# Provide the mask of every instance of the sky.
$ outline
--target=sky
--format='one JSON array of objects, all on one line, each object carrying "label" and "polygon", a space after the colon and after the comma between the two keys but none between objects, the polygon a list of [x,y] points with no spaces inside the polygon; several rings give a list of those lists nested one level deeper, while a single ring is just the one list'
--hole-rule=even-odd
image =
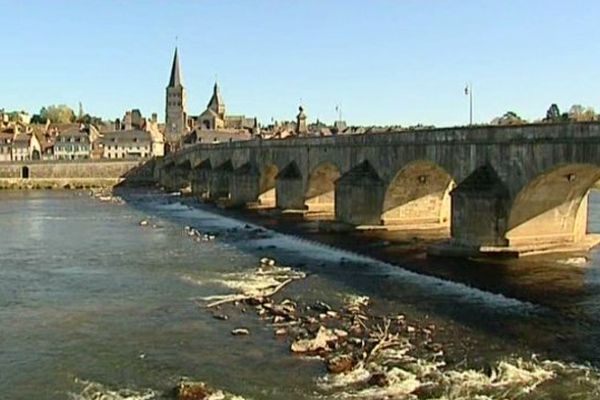
[{"label": "sky", "polygon": [[294,119],[300,102],[304,107],[310,121],[332,122],[337,118],[336,105],[341,104],[342,118],[352,125],[465,125],[469,118],[469,103],[464,91],[466,82],[473,84],[474,122],[486,122],[510,110],[529,120],[542,118],[551,103],[557,103],[563,112],[575,103],[600,109],[600,1],[527,0],[236,0],[89,1],[0,0],[2,19],[2,50],[0,54],[0,108],[37,113],[42,106],[65,103],[77,111],[80,101],[87,113],[111,119],[122,116],[127,109],[139,108],[146,117],[155,111],[164,120],[165,96],[174,49],[178,45],[189,114],[196,115],[204,111],[217,78],[229,114],[257,116],[262,123]]}]

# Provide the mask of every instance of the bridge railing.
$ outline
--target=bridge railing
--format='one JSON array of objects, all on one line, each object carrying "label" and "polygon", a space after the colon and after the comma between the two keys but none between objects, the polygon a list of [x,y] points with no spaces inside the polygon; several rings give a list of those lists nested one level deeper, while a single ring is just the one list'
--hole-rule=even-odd
[{"label": "bridge railing", "polygon": [[386,132],[326,136],[302,137],[294,137],[282,139],[255,139],[244,141],[213,143],[200,143],[190,146],[171,154],[170,158],[184,156],[199,150],[215,150],[257,148],[265,146],[274,147],[327,146],[393,145],[411,144],[416,145],[437,144],[447,142],[469,144],[483,143],[488,144],[533,141],[532,140],[584,140],[600,141],[600,122],[571,122],[569,123],[543,123],[501,126],[484,125],[464,127],[449,127],[441,128],[401,130]]}]

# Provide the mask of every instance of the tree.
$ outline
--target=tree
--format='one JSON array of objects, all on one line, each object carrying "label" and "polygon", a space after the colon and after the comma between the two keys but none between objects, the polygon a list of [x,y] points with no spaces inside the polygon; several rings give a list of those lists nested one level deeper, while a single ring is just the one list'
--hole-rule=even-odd
[{"label": "tree", "polygon": [[503,116],[499,117],[496,118],[491,121],[491,124],[496,125],[515,125],[524,124],[528,122],[522,118],[512,111],[507,111]]},{"label": "tree", "polygon": [[573,105],[570,109],[568,115],[569,120],[577,122],[592,121],[597,121],[598,117],[594,109],[591,107],[584,108],[583,106],[579,105]]},{"label": "tree", "polygon": [[19,112],[17,111],[13,111],[9,113],[8,114],[8,118],[10,122],[19,122]]},{"label": "tree", "polygon": [[587,107],[583,113],[582,116],[582,121],[596,121],[597,119],[597,115],[595,111],[592,107]]},{"label": "tree", "polygon": [[577,105],[572,105],[570,109],[569,110],[569,119],[572,121],[578,121],[582,120],[584,112],[585,111],[583,106],[576,104]]},{"label": "tree", "polygon": [[75,114],[72,109],[65,105],[51,105],[47,107],[42,107],[39,114],[42,120],[49,120],[53,123],[67,123],[75,121]]},{"label": "tree", "polygon": [[545,119],[546,121],[555,122],[560,120],[561,118],[561,114],[557,104],[553,103],[549,108],[546,113],[546,117]]},{"label": "tree", "polygon": [[35,114],[31,117],[31,121],[29,121],[33,124],[43,124],[46,122],[45,119],[42,118],[40,114]]},{"label": "tree", "polygon": [[100,117],[92,116],[91,115],[86,113],[84,115],[77,119],[77,122],[87,124],[92,124],[97,126],[103,124],[103,120]]}]

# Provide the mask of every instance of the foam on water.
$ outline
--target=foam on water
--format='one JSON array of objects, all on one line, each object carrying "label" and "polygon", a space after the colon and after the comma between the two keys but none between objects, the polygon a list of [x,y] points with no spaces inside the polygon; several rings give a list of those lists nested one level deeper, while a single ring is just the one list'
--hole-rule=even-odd
[{"label": "foam on water", "polygon": [[239,229],[249,226],[253,229],[263,229],[269,233],[269,237],[250,240],[246,243],[259,247],[273,246],[296,252],[303,257],[320,261],[339,262],[343,260],[350,262],[363,264],[372,268],[368,271],[362,270],[361,275],[385,276],[391,279],[395,279],[418,287],[429,293],[436,292],[452,297],[452,301],[469,304],[474,304],[480,307],[493,308],[495,312],[503,311],[512,314],[519,312],[526,314],[546,311],[541,307],[537,305],[500,294],[489,292],[460,283],[446,280],[432,276],[419,274],[405,269],[399,266],[384,262],[362,255],[309,240],[280,233],[263,227],[188,206],[179,202],[159,205],[159,209],[177,212],[177,216],[197,220],[201,220],[203,224],[210,224],[211,229],[228,229],[235,228]]},{"label": "foam on water", "polygon": [[[100,383],[77,379],[75,382],[83,386],[82,390],[78,393],[69,393],[68,398],[72,400],[150,400],[169,399],[173,396],[150,389],[137,390],[129,389],[111,389]],[[212,389],[213,392],[202,398],[205,400],[251,400],[240,396],[216,389]]]},{"label": "foam on water", "polygon": [[82,380],[75,380],[78,383],[84,386],[80,393],[69,393],[69,399],[74,400],[153,400],[159,398],[157,393],[150,389],[139,390],[125,389],[111,389],[106,387],[100,383]]},{"label": "foam on water", "polygon": [[[414,360],[392,367],[383,367],[383,359],[378,364],[362,365],[347,373],[322,377],[317,382],[319,387],[334,398],[343,399],[409,399],[426,398],[432,400],[461,400],[484,399],[492,400],[525,398],[551,398],[548,391],[536,391],[542,384],[546,384],[546,389],[551,388],[554,383],[562,385],[569,379],[571,398],[594,399],[600,394],[598,387],[600,376],[598,371],[590,368],[550,361],[539,361],[534,358],[528,361],[522,359],[504,360],[494,365],[490,373],[471,369],[444,369],[444,363],[424,360]],[[365,384],[374,373],[385,374],[388,384],[382,387]]]}]

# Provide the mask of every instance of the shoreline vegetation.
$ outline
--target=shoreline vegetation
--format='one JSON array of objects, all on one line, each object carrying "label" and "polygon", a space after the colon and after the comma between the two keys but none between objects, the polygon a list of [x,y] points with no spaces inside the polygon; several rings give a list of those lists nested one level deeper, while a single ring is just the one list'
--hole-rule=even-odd
[{"label": "shoreline vegetation", "polygon": [[[437,327],[433,324],[411,320],[401,313],[381,315],[374,311],[370,297],[348,294],[342,303],[335,307],[320,300],[307,302],[288,294],[288,288],[309,277],[304,271],[278,264],[274,259],[263,257],[254,268],[249,268],[243,272],[224,274],[218,282],[227,292],[194,299],[200,311],[213,317],[216,324],[252,310],[265,329],[273,329],[273,340],[286,341],[290,352],[302,360],[318,360],[323,364],[322,375],[314,380],[314,390],[318,398],[344,399],[477,400],[563,398],[594,399],[600,397],[600,373],[592,367],[540,359],[533,355],[528,359],[508,356],[504,359],[491,361],[483,368],[475,368],[466,361],[447,356],[445,343],[436,339]],[[112,399],[240,400],[244,398],[213,387],[205,382],[182,378],[168,393],[160,393],[150,389],[138,391],[108,389],[99,384],[82,381],[86,385],[80,395],[73,395],[73,399],[105,398]],[[202,232],[194,227],[186,226],[183,231],[193,240],[199,242],[215,240],[216,236]],[[118,195],[105,191],[90,191],[90,195],[100,201],[121,204],[125,203]],[[223,328],[223,335],[231,335],[231,341],[254,333],[245,326],[237,326],[233,329]],[[154,224],[145,219],[139,222],[141,229],[153,228]]]}]

